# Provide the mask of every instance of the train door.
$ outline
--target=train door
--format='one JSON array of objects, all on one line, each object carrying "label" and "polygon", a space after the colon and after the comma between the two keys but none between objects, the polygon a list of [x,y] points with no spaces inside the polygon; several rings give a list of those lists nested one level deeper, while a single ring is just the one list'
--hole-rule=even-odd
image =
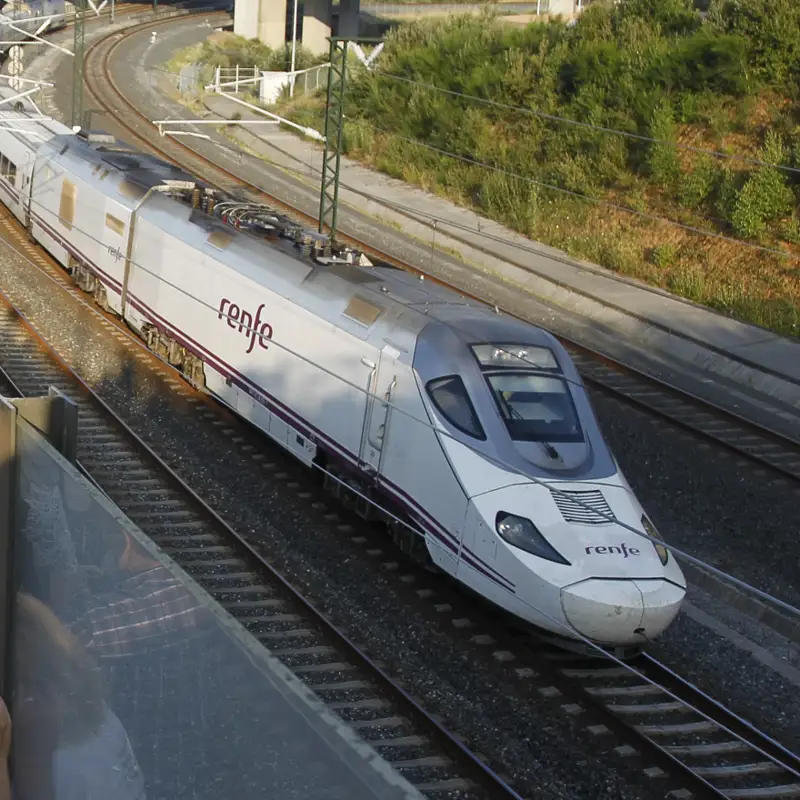
[{"label": "train door", "polygon": [[391,401],[397,382],[397,360],[400,355],[400,351],[387,343],[380,352],[377,365],[362,358],[363,363],[372,369],[369,394],[366,401],[365,414],[360,447],[359,459],[363,468],[376,474],[380,473],[383,450],[388,434],[391,412]]}]

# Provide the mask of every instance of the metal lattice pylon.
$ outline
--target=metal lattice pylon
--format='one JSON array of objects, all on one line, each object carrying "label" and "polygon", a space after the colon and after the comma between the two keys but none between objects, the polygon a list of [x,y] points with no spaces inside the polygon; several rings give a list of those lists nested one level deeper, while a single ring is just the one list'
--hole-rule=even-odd
[{"label": "metal lattice pylon", "polygon": [[327,224],[332,241],[335,237],[337,214],[340,164],[344,110],[343,106],[346,78],[348,40],[331,37],[330,42],[329,70],[324,135],[324,149],[322,165],[321,188],[319,216],[319,232],[324,233]]},{"label": "metal lattice pylon", "polygon": [[319,233],[325,233],[326,226],[332,242],[336,235],[340,168],[344,115],[344,103],[348,48],[348,43],[361,44],[379,44],[383,40],[379,38],[360,37],[356,38],[330,37],[329,67],[324,135],[324,151],[323,155],[319,214]]},{"label": "metal lattice pylon", "polygon": [[73,65],[72,88],[72,126],[83,125],[83,80],[84,58],[84,24],[87,4],[86,0],[74,0],[75,20],[74,19]]}]

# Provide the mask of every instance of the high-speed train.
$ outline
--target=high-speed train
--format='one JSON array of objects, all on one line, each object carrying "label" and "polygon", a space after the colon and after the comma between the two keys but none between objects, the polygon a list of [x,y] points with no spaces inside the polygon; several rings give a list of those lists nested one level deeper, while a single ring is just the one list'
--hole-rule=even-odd
[{"label": "high-speed train", "polygon": [[65,8],[65,0],[28,0],[24,2],[17,2],[13,0],[4,4],[0,8],[0,41],[5,43],[0,45],[0,53],[5,53],[14,44],[25,40],[34,35],[40,35],[58,30],[66,27]]},{"label": "high-speed train", "polygon": [[41,116],[27,100],[25,112],[0,112],[0,199],[30,233],[102,307],[121,317],[155,352],[308,465],[323,468],[329,486],[354,488],[360,513],[385,520],[396,541],[490,601],[568,644],[586,639],[625,654],[659,635],[675,619],[685,594],[685,578],[648,519],[605,442],[579,374],[563,346],[550,334],[399,269],[373,266],[364,255],[336,246],[269,208],[219,193],[178,169],[100,133],[77,132]]}]

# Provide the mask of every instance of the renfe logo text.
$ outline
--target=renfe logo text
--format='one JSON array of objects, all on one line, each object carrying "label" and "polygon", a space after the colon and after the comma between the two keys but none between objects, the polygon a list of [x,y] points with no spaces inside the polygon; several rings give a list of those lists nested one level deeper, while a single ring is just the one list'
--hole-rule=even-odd
[{"label": "renfe logo text", "polygon": [[226,316],[228,327],[243,333],[249,338],[249,346],[245,353],[249,354],[253,349],[257,337],[260,347],[267,351],[268,346],[264,340],[272,338],[273,330],[270,324],[261,320],[261,315],[265,307],[265,303],[259,306],[254,319],[252,315],[227,299],[222,298],[219,308],[218,320]]},{"label": "renfe logo text", "polygon": [[595,554],[623,554],[626,559],[629,555],[633,556],[637,556],[640,554],[640,550],[634,547],[628,548],[626,544],[624,543],[618,546],[587,546],[584,551],[589,555],[593,550]]}]

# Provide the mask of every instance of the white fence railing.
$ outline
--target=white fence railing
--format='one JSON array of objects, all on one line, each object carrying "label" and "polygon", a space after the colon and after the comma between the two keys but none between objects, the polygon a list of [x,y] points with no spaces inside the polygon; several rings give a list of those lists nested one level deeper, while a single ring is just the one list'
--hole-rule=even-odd
[{"label": "white fence railing", "polygon": [[261,79],[261,72],[258,67],[241,67],[237,65],[234,67],[225,67],[217,66],[215,70],[214,84],[213,85],[217,92],[223,91],[237,93],[242,90],[242,86],[250,86]]},{"label": "white fence railing", "polygon": [[264,71],[256,67],[216,67],[213,82],[205,88],[220,93],[237,93],[254,89],[261,102],[271,104],[277,101],[282,91],[288,87],[290,95],[301,92],[305,95],[312,94],[327,86],[329,64],[326,63],[302,70],[292,72]]},{"label": "white fence railing", "polygon": [[293,75],[295,79],[294,86],[294,90],[297,94],[302,91],[303,95],[313,94],[319,90],[327,87],[328,77],[330,66],[329,62],[308,69],[297,71],[288,74]]}]

